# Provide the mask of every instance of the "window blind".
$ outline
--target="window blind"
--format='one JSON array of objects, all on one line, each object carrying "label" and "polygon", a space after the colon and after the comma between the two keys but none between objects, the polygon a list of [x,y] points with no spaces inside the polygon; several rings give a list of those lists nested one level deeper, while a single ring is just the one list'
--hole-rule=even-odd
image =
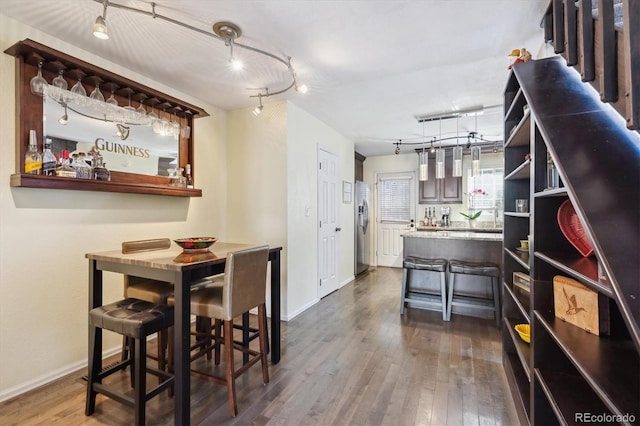
[{"label": "window blind", "polygon": [[380,188],[380,220],[383,222],[410,222],[411,216],[411,178],[381,178],[379,182]]}]

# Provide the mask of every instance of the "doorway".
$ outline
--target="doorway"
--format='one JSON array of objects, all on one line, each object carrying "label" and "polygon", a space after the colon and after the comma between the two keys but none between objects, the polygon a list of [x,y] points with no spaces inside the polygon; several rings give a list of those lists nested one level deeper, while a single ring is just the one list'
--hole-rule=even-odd
[{"label": "doorway", "polygon": [[338,249],[339,245],[338,234],[341,230],[339,226],[339,189],[338,180],[339,167],[337,154],[318,148],[318,217],[319,221],[318,236],[318,260],[319,276],[318,297],[321,298],[338,289]]},{"label": "doorway", "polygon": [[377,266],[402,267],[403,255],[403,243],[402,234],[411,229],[415,223],[415,197],[417,192],[414,172],[401,172],[397,173],[378,173],[376,181],[377,193],[377,205],[376,224],[377,228],[376,254]]}]

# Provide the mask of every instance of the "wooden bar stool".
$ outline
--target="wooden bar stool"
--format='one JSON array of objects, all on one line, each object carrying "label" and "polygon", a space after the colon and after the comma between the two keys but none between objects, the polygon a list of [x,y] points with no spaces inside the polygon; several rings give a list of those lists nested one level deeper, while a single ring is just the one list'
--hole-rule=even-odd
[{"label": "wooden bar stool", "polygon": [[[441,306],[443,320],[448,321],[447,312],[446,289],[446,273],[448,263],[446,259],[439,258],[433,259],[428,259],[410,256],[404,259],[403,264],[403,272],[400,313],[404,314],[406,302],[414,304],[419,308],[428,309],[435,305]],[[414,271],[419,271],[436,272],[440,274],[440,302],[434,301],[431,295],[423,294],[416,294],[411,292],[408,284]]]},{"label": "wooden bar stool", "polygon": [[[135,409],[135,425],[141,425],[145,423],[145,405],[147,401],[169,387],[173,382],[173,375],[161,370],[146,366],[146,340],[148,336],[170,328],[174,323],[174,307],[164,304],[156,304],[132,298],[128,298],[120,301],[92,309],[89,313],[89,359],[85,414],[89,416],[95,412],[96,396],[100,393]],[[102,371],[102,353],[96,350],[103,329],[112,331],[128,337],[134,340],[131,357]],[[101,381],[106,377],[125,368],[130,365],[134,373],[134,393],[133,397],[105,386]],[[146,393],[146,372],[156,375],[163,379],[160,384]]]},{"label": "wooden bar stool", "polygon": [[[474,262],[451,259],[449,262],[449,281],[447,311],[447,321],[451,318],[452,305],[473,308],[488,309],[494,312],[496,324],[499,328],[501,321],[499,287],[498,282],[501,274],[499,265],[488,262]],[[454,298],[454,286],[456,274],[463,274],[487,277],[491,279],[493,303],[488,302],[484,299],[458,296]]]}]

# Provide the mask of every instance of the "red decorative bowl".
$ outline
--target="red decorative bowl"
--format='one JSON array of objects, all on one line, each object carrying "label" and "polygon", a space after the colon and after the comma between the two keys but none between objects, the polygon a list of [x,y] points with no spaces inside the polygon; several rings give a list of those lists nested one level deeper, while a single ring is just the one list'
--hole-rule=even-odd
[{"label": "red decorative bowl", "polygon": [[566,239],[574,246],[583,257],[588,257],[594,254],[593,248],[587,236],[583,226],[570,200],[565,200],[558,209],[557,218],[559,226]]},{"label": "red decorative bowl", "polygon": [[186,251],[199,250],[208,250],[217,240],[217,238],[209,237],[195,237],[193,238],[188,238],[176,239],[173,241],[181,247]]}]

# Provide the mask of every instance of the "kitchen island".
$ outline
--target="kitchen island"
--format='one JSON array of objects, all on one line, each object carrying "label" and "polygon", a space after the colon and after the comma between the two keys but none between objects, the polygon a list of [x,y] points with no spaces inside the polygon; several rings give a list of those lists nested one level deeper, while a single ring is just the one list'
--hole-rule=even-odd
[{"label": "kitchen island", "polygon": [[[443,258],[449,260],[453,259],[478,262],[490,262],[499,265],[502,271],[502,233],[477,232],[445,230],[439,229],[435,232],[411,231],[403,234],[403,248],[404,258],[413,256],[423,258]],[[486,278],[469,275],[460,275],[456,277],[455,290],[456,295],[492,300],[491,286]],[[440,294],[440,283],[438,274],[430,273],[411,274],[408,284],[408,292],[417,298],[423,297],[427,298]],[[493,313],[478,309],[454,306],[452,312],[467,315],[480,316],[486,318],[491,318]],[[412,307],[411,301],[408,306]]]}]

